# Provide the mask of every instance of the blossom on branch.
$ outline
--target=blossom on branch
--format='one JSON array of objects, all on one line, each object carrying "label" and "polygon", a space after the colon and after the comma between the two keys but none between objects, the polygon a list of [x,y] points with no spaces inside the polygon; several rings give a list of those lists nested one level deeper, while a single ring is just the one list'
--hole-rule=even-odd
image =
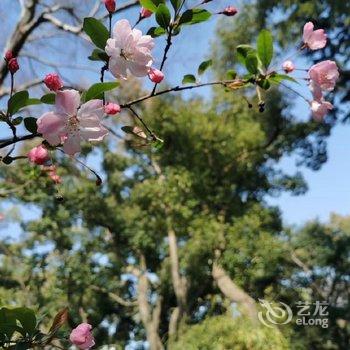
[{"label": "blossom on branch", "polygon": [[147,18],[152,16],[153,12],[143,7],[142,7],[140,11],[140,16],[142,19]]},{"label": "blossom on branch", "polygon": [[154,68],[150,68],[148,75],[149,78],[152,82],[156,83],[160,83],[164,78],[164,74],[159,70]]},{"label": "blossom on branch", "polygon": [[74,329],[73,329],[70,335],[70,341],[80,349],[85,350],[85,349],[89,349],[95,345],[95,341],[93,336],[91,332],[92,328],[91,324],[83,323],[79,325]]},{"label": "blossom on branch", "polygon": [[118,104],[114,103],[108,103],[104,108],[106,114],[109,115],[114,115],[120,112],[121,111],[121,107]]},{"label": "blossom on branch", "polygon": [[114,13],[116,10],[116,1],[114,0],[103,0],[104,3],[106,8],[109,13]]},{"label": "blossom on branch", "polygon": [[39,145],[39,146],[32,148],[28,153],[28,155],[27,155],[30,161],[30,162],[34,163],[38,165],[41,165],[45,163],[49,160],[49,154],[47,148],[42,145]]},{"label": "blossom on branch", "polygon": [[338,68],[335,62],[330,60],[326,60],[318,63],[312,66],[309,71],[309,75],[312,82],[320,87],[322,90],[331,91],[334,89],[336,82],[339,77],[339,73]]},{"label": "blossom on branch", "polygon": [[66,154],[73,155],[81,151],[80,143],[82,140],[89,141],[101,141],[109,132],[102,126],[101,121],[104,115],[104,110],[102,100],[90,100],[79,107],[80,103],[80,96],[78,91],[72,90],[57,91],[55,110],[54,112],[48,112],[42,115],[37,121],[38,131],[53,147],[63,143],[63,148]]},{"label": "blossom on branch", "polygon": [[295,69],[294,63],[292,61],[288,60],[284,62],[283,61],[282,67],[285,72],[286,73],[290,73],[294,71]]},{"label": "blossom on branch", "polygon": [[320,101],[315,100],[311,102],[311,109],[314,119],[318,121],[322,121],[325,116],[328,112],[328,111],[333,109],[333,105],[329,102],[324,100],[320,100]]},{"label": "blossom on branch", "polygon": [[116,22],[113,31],[113,37],[107,40],[107,44],[105,49],[107,54],[110,56],[109,65],[109,69],[116,78],[127,79],[127,73],[128,71],[133,75],[137,77],[142,77],[147,75],[153,62],[153,58],[151,52],[154,46],[154,41],[152,37],[148,35],[142,35],[141,31],[137,29],[132,29],[129,22],[125,19],[123,19]]},{"label": "blossom on branch", "polygon": [[314,26],[312,22],[308,22],[304,25],[303,32],[303,41],[306,47],[307,47],[312,50],[315,50],[320,49],[325,47],[327,42],[327,36],[322,28],[314,31]]},{"label": "blossom on branch", "polygon": [[63,83],[61,79],[58,74],[54,73],[52,73],[45,76],[44,81],[45,85],[52,91],[57,91],[63,87]]}]

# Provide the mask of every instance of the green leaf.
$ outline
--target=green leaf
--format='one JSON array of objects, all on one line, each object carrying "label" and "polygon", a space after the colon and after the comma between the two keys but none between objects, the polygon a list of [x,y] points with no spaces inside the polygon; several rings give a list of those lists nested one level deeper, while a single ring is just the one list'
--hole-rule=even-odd
[{"label": "green leaf", "polygon": [[35,134],[37,133],[37,119],[33,117],[28,117],[24,119],[24,123],[25,127],[30,133]]},{"label": "green leaf", "polygon": [[165,4],[160,4],[158,7],[155,15],[157,23],[159,24],[161,28],[167,29],[170,23],[171,17],[170,11],[169,10]]},{"label": "green leaf", "polygon": [[196,78],[195,76],[191,74],[188,74],[184,76],[182,82],[182,84],[191,84],[196,83]]},{"label": "green leaf", "polygon": [[8,111],[9,115],[12,115],[16,113],[17,111],[27,105],[26,104],[26,103],[29,98],[29,94],[28,91],[21,91],[16,93],[9,99],[8,104]]},{"label": "green leaf", "polygon": [[16,319],[11,309],[5,308],[1,308],[0,311],[0,334],[4,334],[10,340],[17,327],[16,323]]},{"label": "green leaf", "polygon": [[270,83],[268,79],[263,79],[258,81],[257,80],[257,84],[262,88],[265,90],[268,90],[270,87]]},{"label": "green leaf", "polygon": [[249,52],[245,60],[245,64],[247,69],[250,73],[255,74],[258,72],[258,60],[257,55],[253,52]]},{"label": "green leaf", "polygon": [[86,92],[85,98],[85,102],[97,98],[102,98],[101,96],[104,92],[112,90],[118,87],[119,86],[119,82],[108,82],[104,83],[97,83],[91,86]]},{"label": "green leaf", "polygon": [[269,81],[273,83],[278,84],[284,80],[286,80],[295,83],[299,84],[297,80],[290,76],[285,74],[280,74],[274,73],[276,74],[272,74],[268,79]]},{"label": "green leaf", "polygon": [[94,44],[99,48],[104,50],[106,45],[106,41],[108,40],[109,36],[109,32],[105,26],[98,20],[94,18],[90,17],[84,19],[83,28],[84,32],[88,35]]},{"label": "green leaf", "polygon": [[181,4],[181,0],[170,0],[171,3],[173,7],[175,12],[178,10]]},{"label": "green leaf", "polygon": [[166,32],[166,30],[161,27],[152,27],[148,30],[147,35],[151,35],[153,38],[158,37],[165,34]]},{"label": "green leaf", "polygon": [[42,101],[40,99],[34,98],[29,98],[26,103],[26,106],[35,105],[42,104]]},{"label": "green leaf", "polygon": [[253,47],[249,45],[244,44],[236,47],[237,53],[237,57],[241,64],[245,65],[245,60],[248,54],[249,53],[253,53],[257,51],[253,48]]},{"label": "green leaf", "polygon": [[23,119],[23,117],[16,117],[18,118],[14,118],[12,121],[12,124],[16,126],[22,123]]},{"label": "green leaf", "polygon": [[50,93],[43,95],[40,99],[42,103],[47,104],[53,104],[51,105],[55,104],[56,96],[56,94],[54,93]]},{"label": "green leaf", "polygon": [[260,31],[260,32],[257,39],[257,52],[260,59],[265,68],[268,69],[269,64],[270,64],[273,57],[273,40],[272,35],[270,31],[264,29],[264,30]]},{"label": "green leaf", "polygon": [[155,12],[157,11],[157,7],[161,4],[165,3],[165,1],[163,0],[141,0],[139,1],[141,5],[141,6],[153,12]]},{"label": "green leaf", "polygon": [[183,24],[190,25],[206,21],[207,20],[211,17],[211,13],[204,9],[191,9],[193,10],[188,10],[184,12],[180,18],[179,23],[179,25]]},{"label": "green leaf", "polygon": [[109,58],[105,51],[104,51],[100,49],[94,49],[92,53],[88,58],[89,60],[96,61],[102,61],[107,62]]},{"label": "green leaf", "polygon": [[208,61],[204,61],[199,65],[198,70],[198,74],[200,75],[204,73],[212,64],[212,60],[206,60]]},{"label": "green leaf", "polygon": [[31,335],[35,332],[36,326],[36,319],[34,311],[28,308],[22,307],[21,308],[17,308],[12,310],[16,318],[21,324],[24,330],[27,334]]},{"label": "green leaf", "polygon": [[226,73],[227,78],[231,80],[235,79],[237,75],[236,71],[231,69],[232,70],[228,70]]}]

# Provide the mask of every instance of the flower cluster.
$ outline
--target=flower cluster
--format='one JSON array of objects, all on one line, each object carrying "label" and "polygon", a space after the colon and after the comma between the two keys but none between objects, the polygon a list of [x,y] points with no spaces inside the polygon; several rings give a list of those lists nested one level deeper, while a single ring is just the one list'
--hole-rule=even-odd
[{"label": "flower cluster", "polygon": [[[329,110],[333,110],[333,105],[324,99],[323,92],[332,92],[339,77],[339,73],[338,68],[335,62],[330,60],[326,60],[313,65],[308,71],[309,88],[312,94],[313,98],[309,103],[314,119],[318,121],[322,121]],[[303,44],[302,49],[307,48],[311,50],[316,50],[324,48],[327,43],[327,36],[323,29],[314,30],[314,25],[311,21],[304,25],[303,32]],[[295,65],[291,60],[287,60],[282,65],[282,69],[287,73],[292,73],[295,69]]]}]

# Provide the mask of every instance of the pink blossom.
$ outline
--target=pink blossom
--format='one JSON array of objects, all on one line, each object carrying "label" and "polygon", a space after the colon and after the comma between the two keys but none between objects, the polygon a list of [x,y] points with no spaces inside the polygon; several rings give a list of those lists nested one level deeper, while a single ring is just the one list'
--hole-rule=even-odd
[{"label": "pink blossom", "polygon": [[43,114],[37,121],[38,131],[51,145],[56,146],[63,143],[63,149],[68,155],[73,155],[81,151],[80,143],[82,140],[91,141],[101,141],[109,132],[102,126],[101,121],[104,115],[104,110],[102,100],[91,100],[85,103],[79,108],[80,102],[80,96],[78,91],[74,90],[57,91],[56,100],[55,111]]},{"label": "pink blossom", "polygon": [[282,67],[285,72],[286,73],[290,73],[294,71],[295,70],[295,66],[293,62],[289,60],[288,60],[284,62],[283,61]]},{"label": "pink blossom", "polygon": [[311,109],[314,119],[318,121],[322,121],[324,117],[328,112],[328,111],[333,109],[333,105],[329,102],[324,100],[318,101],[315,100],[311,102]]},{"label": "pink blossom", "polygon": [[303,41],[304,43],[309,49],[314,50],[320,49],[325,47],[327,42],[327,35],[325,34],[323,29],[319,29],[314,31],[314,26],[312,22],[308,22],[304,25],[303,34]]},{"label": "pink blossom", "polygon": [[109,115],[114,115],[120,112],[121,111],[121,107],[118,104],[114,103],[108,103],[104,108],[106,114]]},{"label": "pink blossom", "polygon": [[238,12],[238,10],[233,6],[228,6],[219,14],[223,14],[227,16],[233,16],[237,14]]},{"label": "pink blossom", "polygon": [[73,329],[70,335],[70,341],[80,349],[89,349],[95,345],[95,343],[94,338],[91,332],[92,328],[91,324],[83,323],[79,325],[74,329]]},{"label": "pink blossom", "polygon": [[56,91],[62,88],[63,87],[63,83],[61,79],[58,74],[54,73],[52,73],[45,76],[44,81],[45,85],[52,91]]},{"label": "pink blossom", "polygon": [[18,58],[11,58],[8,62],[8,68],[11,73],[12,74],[16,73],[19,69],[19,65],[17,59]]},{"label": "pink blossom", "polygon": [[43,167],[43,171],[47,172],[48,176],[57,184],[60,184],[62,182],[62,178],[57,174],[57,171],[55,166],[51,165],[52,166],[45,166]]},{"label": "pink blossom", "polygon": [[149,78],[152,82],[156,83],[160,83],[164,78],[164,74],[159,70],[154,68],[150,68],[148,75]]},{"label": "pink blossom", "polygon": [[116,1],[114,0],[103,0],[104,3],[106,8],[109,13],[114,13],[116,9]]},{"label": "pink blossom", "polygon": [[311,80],[309,87],[312,94],[314,100],[321,100],[323,97],[322,90],[320,86],[314,81]]},{"label": "pink blossom", "polygon": [[142,7],[140,11],[140,14],[141,18],[147,18],[152,16],[153,12],[143,7]]},{"label": "pink blossom", "polygon": [[337,65],[334,61],[327,60],[318,63],[312,66],[309,71],[309,75],[312,81],[322,89],[322,90],[331,91],[333,90],[337,80],[339,77],[339,73]]},{"label": "pink blossom", "polygon": [[10,50],[9,50],[5,53],[5,57],[4,57],[7,62],[11,60],[14,56],[12,51]]},{"label": "pink blossom", "polygon": [[132,29],[129,23],[125,18],[116,22],[113,31],[113,38],[107,40],[106,51],[110,57],[109,64],[109,69],[116,78],[127,79],[127,70],[133,75],[137,77],[146,76],[153,62],[153,58],[151,52],[154,46],[154,41],[151,36],[147,35],[143,36],[141,31],[137,29]]},{"label": "pink blossom", "polygon": [[39,145],[39,146],[33,148],[29,151],[27,156],[31,162],[36,164],[41,165],[48,161],[49,159],[49,155],[48,151],[43,145]]}]

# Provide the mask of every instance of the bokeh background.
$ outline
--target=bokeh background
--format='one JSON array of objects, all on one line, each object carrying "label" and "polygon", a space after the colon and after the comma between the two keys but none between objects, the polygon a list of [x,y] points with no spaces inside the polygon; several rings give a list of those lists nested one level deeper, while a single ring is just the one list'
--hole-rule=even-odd
[{"label": "bokeh background", "polygon": [[[233,18],[215,15],[206,23],[185,28],[174,40],[164,72],[166,77],[163,86],[179,85],[184,74],[195,74],[200,62],[211,57],[215,66],[200,78],[202,82],[224,78],[228,69],[241,70],[235,55],[235,45],[254,42],[260,29],[269,28],[275,37],[276,67],[291,55],[299,69],[306,69],[321,59],[335,59],[341,70],[341,78],[335,91],[329,97],[336,107],[323,124],[312,122],[307,102],[283,86],[270,90],[266,97],[267,110],[259,114],[257,108],[249,109],[242,98],[243,93],[256,105],[252,92],[236,92],[205,88],[166,97],[139,106],[139,111],[165,143],[160,151],[134,148],[119,128],[136,122],[126,113],[105,122],[114,132],[105,144],[93,148],[86,144],[81,159],[98,172],[104,180],[102,187],[95,187],[93,176],[78,164],[57,153],[54,159],[65,182],[57,188],[37,169],[24,161],[0,166],[1,185],[0,262],[0,303],[4,305],[24,305],[34,308],[48,319],[66,305],[70,310],[70,326],[86,320],[94,325],[98,346],[107,345],[111,348],[260,349],[349,349],[349,299],[350,195],[348,151],[350,147],[349,131],[349,40],[350,4],[345,1],[213,1],[204,6],[210,11],[218,12],[228,5],[235,5],[240,12]],[[40,82],[45,74],[55,71],[59,73],[67,85],[83,89],[99,80],[100,65],[87,59],[93,48],[80,29],[82,18],[91,15],[101,19],[105,14],[100,2],[91,0],[67,1],[1,0],[0,12],[4,21],[0,41],[3,52],[10,45],[25,6],[36,6],[31,19],[43,18],[30,34],[19,53],[21,69],[16,76],[17,84],[30,86],[31,95],[40,96],[47,92]],[[282,325],[270,329],[255,323],[250,314],[260,308],[258,298],[287,303],[295,312],[298,301],[310,303],[325,301],[329,304],[329,327]],[[329,43],[325,50],[295,56],[296,47],[300,44],[302,27],[309,19],[328,33]],[[122,102],[141,95],[151,87],[149,81],[132,79],[108,98]],[[115,15],[113,21],[124,17],[135,23],[140,9],[137,1],[119,1],[117,5],[124,9]],[[1,72],[0,106],[5,107],[8,95],[9,77]],[[165,44],[165,37],[156,38],[155,65],[159,65]],[[307,98],[311,97],[304,81],[294,89]],[[150,18],[140,23],[139,28],[145,32],[156,23]],[[39,117],[43,107],[34,107],[23,113]],[[18,147],[17,154],[24,154],[37,140]],[[6,126],[0,125],[2,139],[11,136]],[[198,2],[187,0],[186,5],[189,9]],[[63,196],[64,202],[55,201],[57,193]],[[296,76],[305,78],[305,73],[299,71]]]}]

